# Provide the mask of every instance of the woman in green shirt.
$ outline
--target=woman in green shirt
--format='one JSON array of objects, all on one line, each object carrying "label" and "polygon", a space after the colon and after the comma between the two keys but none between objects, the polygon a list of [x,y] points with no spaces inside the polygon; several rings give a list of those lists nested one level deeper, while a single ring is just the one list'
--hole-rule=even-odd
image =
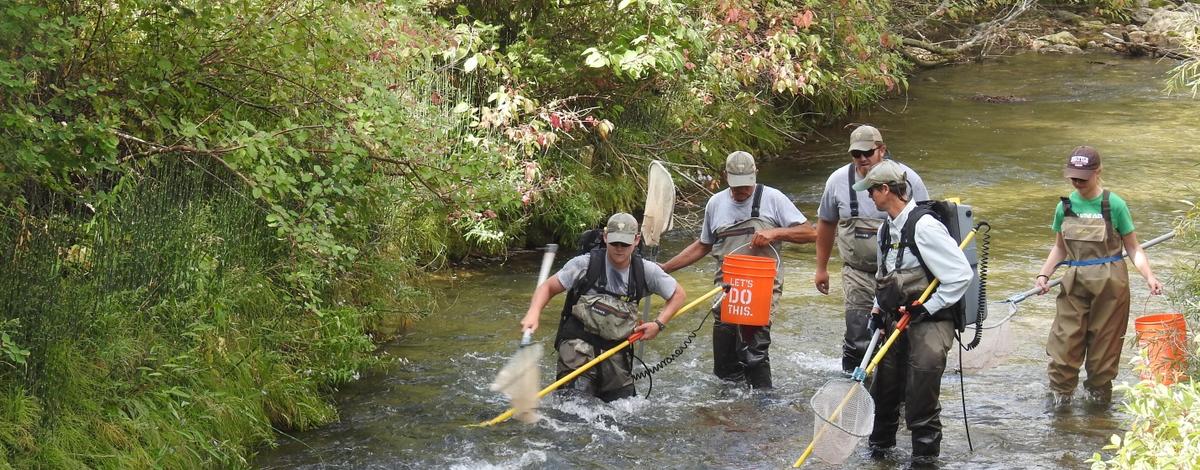
[{"label": "woman in green shirt", "polygon": [[1126,202],[1101,186],[1101,163],[1099,154],[1093,147],[1081,146],[1074,149],[1068,158],[1064,172],[1075,190],[1058,204],[1053,225],[1056,241],[1034,282],[1043,294],[1048,292],[1049,277],[1059,265],[1069,266],[1062,278],[1062,288],[1057,298],[1057,311],[1047,343],[1049,384],[1056,408],[1069,404],[1079,379],[1079,370],[1082,365],[1088,374],[1083,387],[1094,404],[1106,405],[1111,402],[1113,380],[1117,375],[1123,341],[1129,316],[1130,296],[1128,272],[1122,254],[1123,249],[1145,279],[1152,295],[1160,295],[1163,287],[1152,272],[1148,259],[1138,242]]}]

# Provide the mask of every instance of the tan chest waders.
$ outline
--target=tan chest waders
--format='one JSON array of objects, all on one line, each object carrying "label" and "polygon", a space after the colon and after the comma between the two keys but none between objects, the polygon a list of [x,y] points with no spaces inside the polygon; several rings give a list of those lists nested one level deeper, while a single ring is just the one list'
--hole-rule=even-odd
[{"label": "tan chest waders", "polygon": [[1112,381],[1118,373],[1121,350],[1128,320],[1130,301],[1128,271],[1122,256],[1123,241],[1112,225],[1109,190],[1102,193],[1102,213],[1100,218],[1081,217],[1072,210],[1069,198],[1062,198],[1064,214],[1061,230],[1068,258],[1059,265],[1069,266],[1062,278],[1062,287],[1056,299],[1057,313],[1052,324],[1046,350],[1049,357],[1048,373],[1051,390],[1061,396],[1072,396],[1078,382],[1079,369],[1082,365],[1088,374],[1083,386],[1092,398],[1107,403],[1111,398]]},{"label": "tan chest waders", "polygon": [[876,270],[878,245],[877,232],[883,222],[882,218],[860,217],[858,196],[854,188],[856,168],[853,163],[847,166],[847,194],[850,216],[838,219],[835,242],[844,265],[841,272],[844,297],[844,314],[845,326],[842,365],[844,371],[850,372],[861,362],[870,341],[870,333],[866,328],[875,293],[874,274]]},{"label": "tan chest waders", "polygon": [[[713,331],[714,373],[717,377],[732,381],[747,381],[753,388],[768,388],[772,386],[768,349],[770,344],[770,326],[746,326],[722,322],[720,318],[720,307],[723,299],[719,297],[712,307],[715,318]],[[716,240],[710,253],[718,260],[718,267],[713,283],[721,283],[724,274],[721,268],[726,255],[737,254],[777,258],[781,243],[776,243],[766,247],[755,247],[750,243],[758,231],[777,228],[775,224],[759,216],[759,203],[761,199],[762,185],[757,185],[751,209],[751,217],[740,222],[716,228]],[[774,279],[770,304],[772,313],[777,311],[778,301],[782,293],[782,266],[777,264],[777,273]]]}]

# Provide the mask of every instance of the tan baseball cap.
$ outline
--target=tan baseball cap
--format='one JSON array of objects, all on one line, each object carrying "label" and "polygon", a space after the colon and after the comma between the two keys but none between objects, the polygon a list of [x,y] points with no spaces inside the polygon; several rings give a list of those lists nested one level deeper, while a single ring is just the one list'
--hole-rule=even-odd
[{"label": "tan baseball cap", "polygon": [[1093,178],[1101,166],[1101,158],[1099,153],[1093,148],[1089,146],[1078,146],[1072,151],[1067,160],[1064,170],[1064,176],[1068,178],[1075,178],[1089,180]]},{"label": "tan baseball cap", "polygon": [[747,152],[741,151],[736,151],[727,155],[726,166],[726,179],[730,187],[753,186],[756,184],[756,174],[757,170],[753,156]]},{"label": "tan baseball cap", "polygon": [[906,182],[906,173],[898,163],[890,160],[884,160],[872,167],[863,180],[857,182],[851,187],[856,191],[862,191],[877,185],[893,183]]},{"label": "tan baseball cap", "polygon": [[870,150],[876,148],[877,144],[883,142],[881,134],[875,127],[868,125],[862,125],[857,128],[851,133],[849,151],[857,150],[862,151]]},{"label": "tan baseball cap", "polygon": [[636,219],[630,214],[621,212],[614,214],[609,218],[605,229],[606,239],[606,243],[621,243],[634,244],[639,230],[639,225]]}]

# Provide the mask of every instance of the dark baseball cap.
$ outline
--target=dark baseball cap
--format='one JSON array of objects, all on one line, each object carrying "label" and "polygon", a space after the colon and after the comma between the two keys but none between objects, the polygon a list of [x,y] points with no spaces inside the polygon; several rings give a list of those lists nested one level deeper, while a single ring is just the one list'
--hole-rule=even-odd
[{"label": "dark baseball cap", "polygon": [[1096,172],[1101,168],[1101,158],[1099,153],[1093,148],[1089,146],[1077,146],[1070,154],[1067,160],[1064,170],[1064,176],[1068,178],[1075,178],[1089,180],[1095,177]]}]

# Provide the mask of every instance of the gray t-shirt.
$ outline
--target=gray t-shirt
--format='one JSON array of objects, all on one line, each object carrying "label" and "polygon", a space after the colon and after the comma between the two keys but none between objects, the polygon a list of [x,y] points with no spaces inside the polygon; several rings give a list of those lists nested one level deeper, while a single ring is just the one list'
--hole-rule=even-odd
[{"label": "gray t-shirt", "polygon": [[[834,171],[827,181],[817,213],[819,219],[828,222],[835,222],[841,219],[851,217],[850,206],[849,184],[846,171],[850,171],[851,165],[845,165]],[[909,167],[901,163],[896,162],[906,173],[912,197],[910,201],[920,201],[930,199],[927,189],[919,175]],[[856,192],[858,203],[859,217],[882,219],[888,216],[886,212],[877,209],[866,190]],[[863,177],[854,171],[855,181],[861,181]]]},{"label": "gray t-shirt", "polygon": [[[665,299],[669,299],[674,294],[677,284],[676,280],[668,274],[657,264],[646,260],[642,260],[648,291],[658,295]],[[560,283],[569,290],[586,275],[590,262],[591,254],[585,254],[575,257],[568,261],[556,275]],[[613,268],[606,255],[605,259],[606,269],[606,290],[615,293],[627,294],[630,274],[630,266],[621,271]],[[596,289],[591,289],[584,294],[600,293]]]},{"label": "gray t-shirt", "polygon": [[[715,194],[708,200],[700,234],[700,242],[709,245],[716,244],[716,229],[751,218],[753,195],[742,202],[735,201],[729,188],[724,190]],[[789,198],[777,189],[764,185],[760,204],[759,217],[769,221],[779,227],[784,228],[805,223],[807,219]]]}]

